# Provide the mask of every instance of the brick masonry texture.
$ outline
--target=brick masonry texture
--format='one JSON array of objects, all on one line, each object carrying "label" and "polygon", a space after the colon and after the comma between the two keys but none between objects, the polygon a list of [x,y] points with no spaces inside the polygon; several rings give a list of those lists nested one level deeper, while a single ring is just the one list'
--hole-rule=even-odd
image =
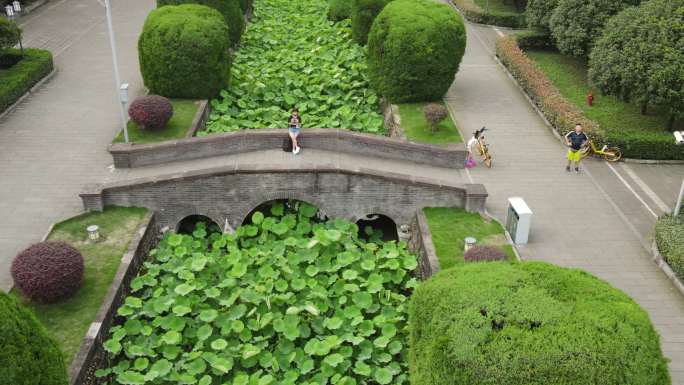
[{"label": "brick masonry texture", "polygon": [[383,172],[366,169],[346,169],[322,166],[294,166],[289,164],[271,165],[242,165],[179,173],[163,176],[158,175],[103,185],[91,185],[81,195],[85,210],[99,210],[108,205],[145,207],[156,212],[160,226],[167,226],[174,229],[183,218],[192,215],[203,215],[209,217],[226,232],[240,225],[250,212],[263,203],[277,199],[295,199],[314,204],[328,216],[348,219],[355,221],[368,214],[383,214],[393,219],[397,225],[410,224],[417,210],[427,207],[460,207],[472,212],[483,211],[487,195],[484,186],[473,184],[452,184],[429,178]]},{"label": "brick masonry texture", "polygon": [[426,217],[422,209],[416,212],[410,228],[409,249],[416,254],[418,258],[420,279],[425,280],[440,271],[440,266]]},{"label": "brick masonry texture", "polygon": [[[116,168],[129,168],[162,164],[175,161],[181,161],[271,149],[281,148],[283,139],[287,137],[287,129],[261,130],[245,130],[202,137],[188,138],[151,144],[113,144],[108,147]],[[303,129],[300,138],[302,148],[326,150],[393,160],[406,161],[438,167],[446,167],[463,170],[466,153],[463,145],[455,144],[447,146],[440,146],[417,143],[399,139],[335,129]]]}]

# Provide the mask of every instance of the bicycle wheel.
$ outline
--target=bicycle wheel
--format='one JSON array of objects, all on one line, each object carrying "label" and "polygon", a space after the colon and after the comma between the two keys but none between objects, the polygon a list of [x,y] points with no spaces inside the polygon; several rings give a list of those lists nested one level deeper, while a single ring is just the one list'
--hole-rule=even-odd
[{"label": "bicycle wheel", "polygon": [[619,161],[622,157],[622,153],[620,149],[615,147],[612,147],[605,150],[603,156],[604,159],[609,162],[615,162]]},{"label": "bicycle wheel", "polygon": [[584,158],[591,156],[592,152],[591,148],[588,145],[580,150],[581,157]]},{"label": "bicycle wheel", "polygon": [[484,163],[486,167],[491,168],[492,166],[492,158],[491,156],[487,151],[484,155],[484,159],[483,163]]}]

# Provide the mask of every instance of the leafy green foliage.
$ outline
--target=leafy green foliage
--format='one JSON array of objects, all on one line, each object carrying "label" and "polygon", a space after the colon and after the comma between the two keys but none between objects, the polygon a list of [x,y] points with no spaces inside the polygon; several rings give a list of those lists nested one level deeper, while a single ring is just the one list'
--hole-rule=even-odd
[{"label": "leafy green foliage", "polygon": [[368,67],[372,85],[378,92],[393,102],[430,101],[440,99],[452,84],[465,50],[466,38],[465,27],[460,16],[446,5],[429,0],[397,0],[386,6],[374,23],[369,36],[368,51]]},{"label": "leafy green foliage", "polygon": [[629,6],[638,4],[641,0],[559,0],[557,6],[554,10],[549,22],[551,33],[558,49],[562,53],[579,57],[587,56],[591,50],[595,41],[600,35],[609,18]]},{"label": "leafy green foliage", "polygon": [[[357,238],[358,226],[343,220],[316,221],[316,208],[301,203],[297,212],[286,212],[281,204],[272,207],[269,217],[260,212],[253,214],[252,223],[238,228],[235,234],[208,233],[201,223],[191,235],[170,234],[164,238],[145,263],[143,273],[131,282],[132,294],[117,311],[124,321],[111,329],[111,337],[103,346],[116,357],[116,366],[100,371],[100,375],[113,374],[120,383],[289,384],[403,384],[407,383],[405,353],[407,295],[417,282],[409,273],[417,267],[416,257],[407,253],[405,243],[366,243]],[[371,261],[374,268],[366,269]]]},{"label": "leafy green foliage", "polygon": [[244,19],[242,7],[240,0],[157,0],[157,6],[188,4],[198,4],[207,6],[215,9],[221,13],[230,32],[231,45],[235,45],[239,42],[244,26]]},{"label": "leafy green foliage", "polygon": [[32,49],[24,49],[23,57],[17,49],[8,49],[5,54],[15,56],[19,59],[10,69],[0,71],[0,111],[3,111],[14,103],[27,92],[43,78],[52,72],[53,68],[53,60],[52,55],[48,50]]},{"label": "leafy green foliage", "polygon": [[12,20],[2,17],[4,18],[0,18],[0,55],[1,57],[5,50],[13,47],[20,42],[22,32],[18,25]]},{"label": "leafy green foliage", "polygon": [[650,0],[637,7],[628,8],[610,20],[590,56],[589,67],[589,81],[602,91],[636,103],[647,108],[649,103],[664,106],[672,117],[670,125],[676,117],[684,117],[684,37],[684,0]]},{"label": "leafy green foliage", "polygon": [[332,21],[339,21],[351,18],[352,8],[352,0],[329,0],[328,19]]},{"label": "leafy green foliage", "polygon": [[461,143],[462,139],[460,133],[453,120],[449,116],[437,125],[437,130],[433,131],[423,112],[424,103],[408,103],[398,105],[399,112],[401,119],[401,128],[407,139],[416,142],[443,145],[447,145],[451,143]]},{"label": "leafy green foliage", "polygon": [[155,9],[147,17],[138,44],[140,67],[145,84],[151,93],[169,97],[206,99],[216,95],[227,85],[230,65],[228,51],[230,43],[228,37],[229,31],[221,14],[214,9],[196,4],[184,4],[175,6],[167,6]]},{"label": "leafy green foliage", "polygon": [[212,101],[212,114],[206,130],[199,135],[244,129],[261,128],[281,128],[285,126],[292,107],[298,106],[306,127],[329,128],[342,128],[373,133],[384,133],[383,119],[379,112],[379,98],[368,86],[364,51],[350,39],[349,21],[333,23],[326,19],[327,1],[323,0],[256,0],[255,5],[255,14],[243,37],[240,50],[236,54],[232,70],[231,88],[221,92],[221,99]]},{"label": "leafy green foliage", "polygon": [[68,382],[66,370],[60,350],[56,343],[48,337],[46,331],[31,312],[5,293],[0,291],[0,340],[2,344],[0,351],[0,385],[66,385]]},{"label": "leafy green foliage", "polygon": [[659,250],[667,262],[680,279],[684,279],[684,223],[682,216],[678,217],[668,215],[659,219],[656,224],[655,234],[655,238]]},{"label": "leafy green foliage", "polygon": [[353,38],[359,45],[366,45],[369,33],[376,17],[391,0],[351,0],[351,11],[352,33]]},{"label": "leafy green foliage", "polygon": [[590,384],[661,385],[671,384],[666,361],[660,349],[659,337],[652,325],[647,313],[625,294],[602,281],[580,270],[567,269],[540,262],[516,263],[493,262],[463,265],[441,272],[418,287],[412,296],[409,307],[410,343],[410,381],[412,385],[451,384],[455,385],[506,384],[545,385],[551,384],[582,385]]},{"label": "leafy green foliage", "polygon": [[529,0],[525,12],[526,19],[528,27],[543,32],[547,34],[550,33],[550,20],[553,13],[559,2],[559,0]]},{"label": "leafy green foliage", "polygon": [[[482,3],[487,3],[487,1],[459,0],[453,0],[453,4],[459,9],[466,19],[476,23],[502,26],[516,28],[521,28],[525,26],[525,18],[524,14],[516,11],[508,10],[509,6],[505,4],[500,0],[489,0],[490,8],[487,9]],[[514,10],[516,6],[510,6]]]}]

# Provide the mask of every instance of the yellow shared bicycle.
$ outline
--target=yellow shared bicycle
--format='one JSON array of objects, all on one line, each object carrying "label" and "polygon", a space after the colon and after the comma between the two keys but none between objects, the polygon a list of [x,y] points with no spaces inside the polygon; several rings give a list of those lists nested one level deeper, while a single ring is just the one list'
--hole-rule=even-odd
[{"label": "yellow shared bicycle", "polygon": [[602,148],[598,149],[593,141],[589,140],[585,146],[581,150],[581,154],[583,158],[590,156],[600,156],[605,160],[609,162],[617,162],[622,158],[622,154],[621,150],[617,147],[611,147],[607,145],[602,146]]}]

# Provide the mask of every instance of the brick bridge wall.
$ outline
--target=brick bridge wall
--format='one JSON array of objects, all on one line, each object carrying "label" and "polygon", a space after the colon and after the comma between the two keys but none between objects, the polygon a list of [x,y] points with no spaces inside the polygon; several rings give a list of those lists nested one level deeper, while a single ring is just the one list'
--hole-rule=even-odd
[{"label": "brick bridge wall", "polygon": [[204,215],[212,219],[225,230],[233,229],[240,225],[248,214],[262,203],[276,199],[297,199],[313,204],[330,217],[338,217],[355,221],[368,214],[383,214],[393,219],[397,225],[410,225],[418,209],[435,206],[460,207],[472,212],[483,211],[487,194],[483,184],[450,184],[439,180],[360,169],[352,170],[317,166],[293,168],[287,165],[239,165],[241,166],[181,173],[168,176],[155,176],[114,184],[89,186],[81,196],[86,210],[100,210],[107,205],[132,206],[146,207],[156,212],[159,225],[174,229],[181,220],[190,215]]}]

